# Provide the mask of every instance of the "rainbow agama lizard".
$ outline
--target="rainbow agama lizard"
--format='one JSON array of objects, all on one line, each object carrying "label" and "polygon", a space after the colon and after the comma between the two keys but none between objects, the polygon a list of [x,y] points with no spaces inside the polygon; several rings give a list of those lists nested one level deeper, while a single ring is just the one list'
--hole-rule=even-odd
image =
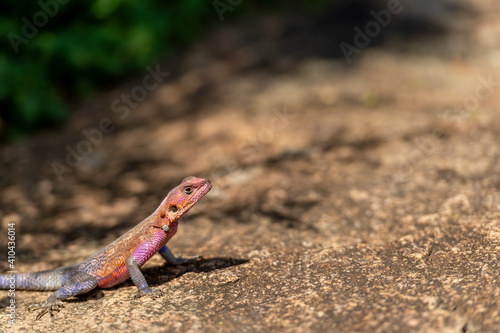
[{"label": "rainbow agama lizard", "polygon": [[45,313],[59,312],[60,308],[64,306],[61,300],[80,294],[88,292],[97,287],[102,288],[110,288],[126,280],[130,277],[139,290],[137,296],[149,295],[155,298],[160,297],[163,293],[158,289],[149,287],[140,269],[155,253],[159,252],[165,260],[173,264],[179,264],[194,261],[201,256],[197,256],[187,259],[174,256],[165,244],[176,233],[179,219],[191,209],[211,188],[211,182],[207,179],[188,177],[183,180],[180,185],[171,190],[156,211],[132,229],[88,259],[76,264],[45,271],[12,275],[0,275],[0,289],[9,289],[14,276],[15,288],[23,290],[37,290],[41,291],[56,290],[44,303],[31,305],[27,309],[32,310],[42,309],[35,319],[40,319]]}]

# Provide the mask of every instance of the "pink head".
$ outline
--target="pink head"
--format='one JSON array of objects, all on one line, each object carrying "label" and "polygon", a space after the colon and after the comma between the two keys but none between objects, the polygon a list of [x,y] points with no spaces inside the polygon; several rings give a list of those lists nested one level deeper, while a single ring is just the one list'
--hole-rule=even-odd
[{"label": "pink head", "polygon": [[191,177],[186,177],[181,183],[181,184],[171,190],[156,211],[159,217],[153,224],[154,227],[161,228],[166,231],[171,227],[175,227],[177,225],[177,221],[193,207],[205,194],[209,192],[212,186],[210,180],[201,178]]}]

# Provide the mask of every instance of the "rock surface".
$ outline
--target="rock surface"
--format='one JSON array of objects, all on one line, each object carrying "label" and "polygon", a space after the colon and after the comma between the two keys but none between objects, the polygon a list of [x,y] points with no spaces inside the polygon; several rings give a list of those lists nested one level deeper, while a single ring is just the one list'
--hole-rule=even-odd
[{"label": "rock surface", "polygon": [[[343,58],[317,57],[286,51],[302,47],[284,17],[268,17],[244,26],[225,26],[173,60],[159,64],[160,70],[171,74],[141,102],[128,104],[120,99],[123,94],[137,95],[143,76],[82,105],[63,129],[37,134],[34,138],[0,148],[0,194],[1,250],[7,252],[7,224],[16,224],[16,269],[21,272],[47,269],[84,260],[151,213],[170,189],[186,176],[210,177],[215,187],[184,219],[169,248],[187,256],[201,253],[206,258],[192,264],[171,267],[157,255],[142,268],[147,280],[166,294],[161,299],[133,299],[137,288],[130,282],[67,301],[60,313],[34,322],[35,315],[26,311],[27,304],[44,301],[50,293],[18,291],[15,327],[8,325],[7,292],[0,292],[0,325],[2,331],[27,332],[67,331],[292,332],[496,332],[500,326],[500,293],[498,255],[500,248],[500,156],[498,107],[500,102],[499,3],[486,0],[462,3],[463,8],[444,20],[447,30],[438,36],[389,34],[377,48],[364,48],[349,66]],[[83,143],[88,139],[82,131],[96,129],[106,117],[111,120],[112,133],[92,132],[95,145]],[[67,148],[89,152],[83,160],[67,159]],[[3,271],[8,270],[7,260],[0,262]],[[59,169],[60,180],[54,170],[55,160]],[[399,28],[406,20],[393,21]]]}]

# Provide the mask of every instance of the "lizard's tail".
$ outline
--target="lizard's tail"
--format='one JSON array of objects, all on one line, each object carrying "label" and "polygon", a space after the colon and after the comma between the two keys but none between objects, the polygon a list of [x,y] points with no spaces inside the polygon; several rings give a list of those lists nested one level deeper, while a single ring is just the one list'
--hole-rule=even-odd
[{"label": "lizard's tail", "polygon": [[0,275],[0,289],[34,290],[43,291],[52,290],[56,290],[60,288],[62,284],[62,278],[60,272],[56,272],[57,268],[53,270],[44,271],[38,272],[28,273],[10,274]]}]

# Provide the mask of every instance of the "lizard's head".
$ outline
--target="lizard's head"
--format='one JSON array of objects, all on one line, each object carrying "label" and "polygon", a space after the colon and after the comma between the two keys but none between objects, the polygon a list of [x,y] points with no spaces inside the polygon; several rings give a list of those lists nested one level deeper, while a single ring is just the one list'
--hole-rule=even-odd
[{"label": "lizard's head", "polygon": [[210,180],[201,178],[191,177],[187,177],[176,187],[169,192],[167,196],[157,210],[159,218],[154,223],[154,227],[162,228],[163,230],[168,231],[170,227],[177,225],[177,221],[193,207],[205,194],[209,192],[212,186]]}]

